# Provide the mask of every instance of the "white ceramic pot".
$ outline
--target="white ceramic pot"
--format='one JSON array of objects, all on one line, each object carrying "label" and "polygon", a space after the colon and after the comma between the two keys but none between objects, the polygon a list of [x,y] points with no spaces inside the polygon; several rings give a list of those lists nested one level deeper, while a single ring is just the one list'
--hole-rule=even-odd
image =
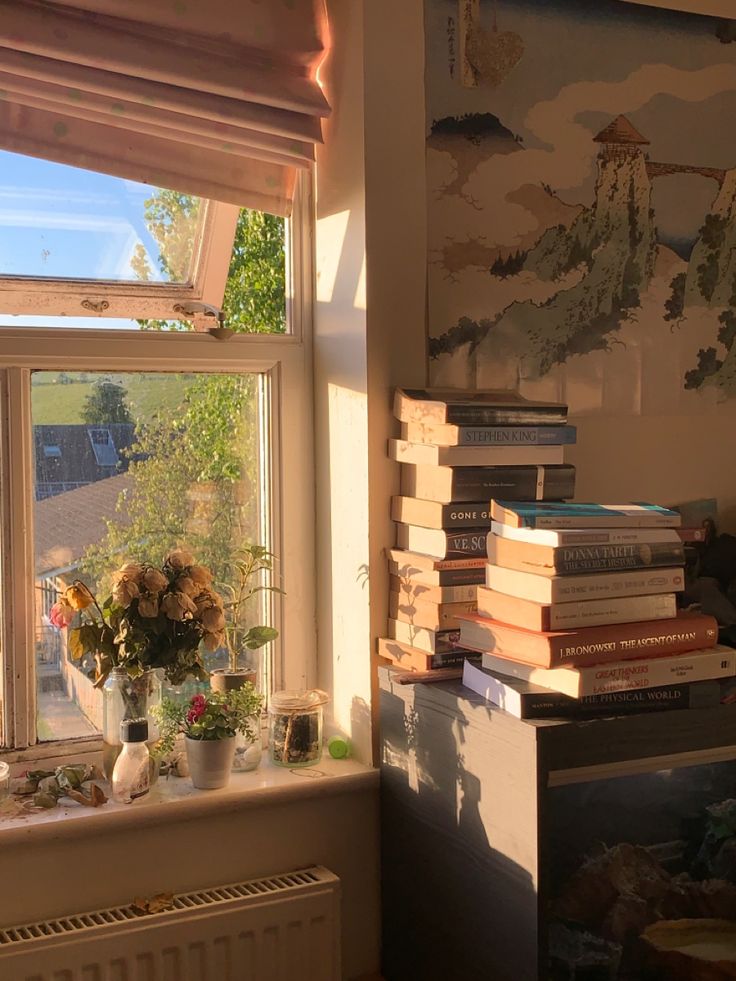
[{"label": "white ceramic pot", "polygon": [[215,740],[195,740],[186,736],[185,741],[188,764],[193,785],[200,789],[218,789],[228,784],[232,767],[236,741],[234,736]]}]

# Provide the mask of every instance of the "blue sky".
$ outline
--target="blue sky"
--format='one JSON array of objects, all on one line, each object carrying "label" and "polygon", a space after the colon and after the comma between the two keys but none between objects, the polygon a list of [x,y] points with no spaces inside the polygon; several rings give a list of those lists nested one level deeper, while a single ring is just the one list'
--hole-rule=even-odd
[{"label": "blue sky", "polygon": [[130,181],[29,157],[0,151],[0,274],[52,277],[78,277],[116,280],[137,279],[129,263],[137,243],[144,244],[154,279],[160,279],[158,249],[143,220],[145,200],[151,195],[151,187]]}]

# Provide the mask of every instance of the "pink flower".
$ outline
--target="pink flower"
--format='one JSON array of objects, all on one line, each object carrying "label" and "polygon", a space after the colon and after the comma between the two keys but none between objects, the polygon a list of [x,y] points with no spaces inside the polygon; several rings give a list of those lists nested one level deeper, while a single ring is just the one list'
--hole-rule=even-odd
[{"label": "pink flower", "polygon": [[75,614],[75,609],[63,599],[58,601],[51,608],[49,612],[49,619],[52,625],[60,629],[68,627],[71,623]]},{"label": "pink flower", "polygon": [[205,696],[200,694],[201,695],[195,695],[191,700],[191,707],[187,714],[186,719],[188,724],[191,724],[199,719],[203,715],[206,710],[206,700]]}]

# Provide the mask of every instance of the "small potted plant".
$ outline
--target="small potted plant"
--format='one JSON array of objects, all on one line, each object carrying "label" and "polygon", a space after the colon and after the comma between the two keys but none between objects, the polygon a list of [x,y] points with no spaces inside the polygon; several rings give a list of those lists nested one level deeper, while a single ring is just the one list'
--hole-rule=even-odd
[{"label": "small potted plant", "polygon": [[229,692],[210,692],[193,696],[188,703],[181,703],[166,697],[153,710],[159,729],[160,737],[155,749],[156,756],[161,756],[173,751],[178,732],[183,733],[190,774],[194,786],[201,789],[216,789],[228,785],[238,733],[252,742],[256,737],[254,725],[264,701],[251,682],[247,682],[237,690]]},{"label": "small potted plant", "polygon": [[247,683],[256,684],[256,670],[240,664],[240,656],[246,652],[258,650],[278,637],[278,629],[264,625],[248,625],[247,619],[251,602],[258,594],[268,592],[282,593],[281,589],[268,583],[265,578],[273,572],[273,555],[263,546],[249,543],[236,551],[232,564],[235,583],[223,585],[224,638],[228,656],[228,667],[211,671],[210,682],[213,691],[226,692],[237,690]]}]

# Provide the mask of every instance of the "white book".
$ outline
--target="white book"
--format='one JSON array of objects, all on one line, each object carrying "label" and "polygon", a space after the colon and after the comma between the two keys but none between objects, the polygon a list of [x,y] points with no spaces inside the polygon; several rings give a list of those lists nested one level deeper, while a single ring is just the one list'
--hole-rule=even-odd
[{"label": "white book", "polygon": [[519,466],[553,464],[562,464],[564,459],[564,447],[560,445],[542,446],[453,446],[445,447],[396,439],[389,439],[389,457],[399,462],[420,465],[461,466],[475,467],[480,466]]},{"label": "white book", "polygon": [[604,694],[608,692],[625,691],[736,676],[736,649],[719,645],[710,649],[677,655],[638,660],[604,663],[594,666],[577,668],[567,667],[547,669],[530,665],[493,654],[483,654],[482,666],[491,671],[519,679],[575,698]]},{"label": "white book", "polygon": [[515,527],[492,520],[491,531],[497,536],[511,540],[554,547],[577,545],[609,544],[613,545],[630,544],[680,543],[681,539],[676,530],[671,528],[648,528],[644,527],[569,529],[562,530],[538,528]]},{"label": "white book", "polygon": [[609,597],[607,598],[683,591],[684,587],[684,572],[682,568],[663,568],[577,575],[545,576],[504,568],[488,563],[486,567],[486,586],[499,592],[544,604],[550,604]]}]

